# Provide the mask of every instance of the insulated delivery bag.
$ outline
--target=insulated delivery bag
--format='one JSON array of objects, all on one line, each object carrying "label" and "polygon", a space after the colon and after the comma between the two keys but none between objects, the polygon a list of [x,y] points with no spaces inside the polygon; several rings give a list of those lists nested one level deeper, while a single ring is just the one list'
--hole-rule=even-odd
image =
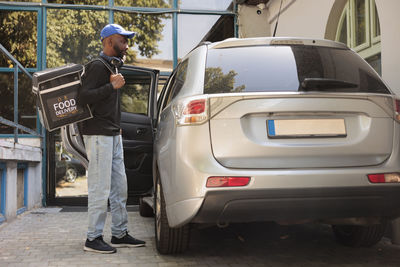
[{"label": "insulated delivery bag", "polygon": [[66,125],[92,118],[92,115],[90,109],[87,105],[83,106],[78,106],[77,101],[78,92],[81,85],[81,75],[83,75],[84,69],[84,65],[76,64],[69,64],[61,67],[51,68],[33,73],[32,87],[32,91],[37,95],[40,120],[47,130],[52,131]]}]

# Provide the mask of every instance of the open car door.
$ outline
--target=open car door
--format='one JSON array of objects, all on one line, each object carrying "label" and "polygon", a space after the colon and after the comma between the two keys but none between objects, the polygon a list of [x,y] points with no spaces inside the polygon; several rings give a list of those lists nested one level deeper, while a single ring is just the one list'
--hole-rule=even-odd
[{"label": "open car door", "polygon": [[[125,79],[125,84],[121,89],[121,123],[124,153],[124,161],[128,184],[128,204],[137,203],[139,198],[147,195],[151,195],[153,183],[152,176],[153,136],[153,123],[156,115],[157,101],[157,90],[159,71],[152,69],[142,68],[131,66],[123,66],[121,72]],[[76,158],[87,168],[88,164],[83,139],[81,135],[77,124],[71,124],[61,129],[61,136],[65,149]]]}]

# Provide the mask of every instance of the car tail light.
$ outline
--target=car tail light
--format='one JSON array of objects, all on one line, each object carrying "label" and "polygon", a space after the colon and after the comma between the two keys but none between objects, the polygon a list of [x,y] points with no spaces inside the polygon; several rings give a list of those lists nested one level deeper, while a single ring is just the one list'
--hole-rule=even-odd
[{"label": "car tail light", "polygon": [[233,187],[244,186],[248,185],[250,181],[250,177],[232,177],[220,176],[222,177],[216,176],[218,177],[212,176],[214,177],[208,177],[206,187]]},{"label": "car tail light", "polygon": [[201,96],[203,97],[192,98],[186,99],[178,103],[173,106],[173,110],[176,120],[177,125],[185,125],[200,124],[206,122],[208,119],[208,102],[207,97]]},{"label": "car tail light", "polygon": [[400,183],[400,173],[381,173],[379,174],[370,174],[369,173],[368,178],[371,183]]},{"label": "car tail light", "polygon": [[395,117],[396,121],[400,122],[400,99],[395,99],[394,107],[395,111],[394,109],[395,113]]}]

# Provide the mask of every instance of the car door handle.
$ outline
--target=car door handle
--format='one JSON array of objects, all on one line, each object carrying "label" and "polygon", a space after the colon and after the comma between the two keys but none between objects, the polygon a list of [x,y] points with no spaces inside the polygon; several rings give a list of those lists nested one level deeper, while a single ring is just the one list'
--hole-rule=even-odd
[{"label": "car door handle", "polygon": [[137,128],[136,132],[138,136],[139,135],[144,135],[142,134],[146,133],[147,129],[145,128]]}]

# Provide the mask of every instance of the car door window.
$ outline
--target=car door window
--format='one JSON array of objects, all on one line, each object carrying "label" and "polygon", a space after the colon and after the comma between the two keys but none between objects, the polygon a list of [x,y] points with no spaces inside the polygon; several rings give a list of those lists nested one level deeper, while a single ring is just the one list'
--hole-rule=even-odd
[{"label": "car door window", "polygon": [[178,65],[175,72],[171,75],[170,79],[167,85],[168,86],[164,103],[162,107],[163,109],[178,95],[182,88],[186,79],[186,76],[188,64],[188,59],[186,59]]},{"label": "car door window", "polygon": [[161,108],[161,110],[165,109],[165,108],[169,103],[172,99],[172,86],[174,83],[176,75],[176,72],[175,72],[173,73],[172,73],[169,80],[166,85],[166,88],[164,98],[162,101]]},{"label": "car door window", "polygon": [[124,112],[139,114],[148,115],[148,111],[149,95],[151,83],[151,75],[143,73],[128,73],[124,75],[125,81],[125,85],[121,89],[121,111]]},{"label": "car door window", "polygon": [[187,70],[188,64],[188,59],[187,59],[182,62],[178,66],[174,81],[172,85],[171,94],[171,100],[175,98],[178,95],[182,88],[186,79]]},{"label": "car door window", "polygon": [[171,75],[167,80],[162,89],[159,96],[157,103],[157,114],[156,118],[158,118],[160,113],[162,109],[161,108],[163,104],[164,98],[165,97],[168,86],[169,82],[170,84]]}]

